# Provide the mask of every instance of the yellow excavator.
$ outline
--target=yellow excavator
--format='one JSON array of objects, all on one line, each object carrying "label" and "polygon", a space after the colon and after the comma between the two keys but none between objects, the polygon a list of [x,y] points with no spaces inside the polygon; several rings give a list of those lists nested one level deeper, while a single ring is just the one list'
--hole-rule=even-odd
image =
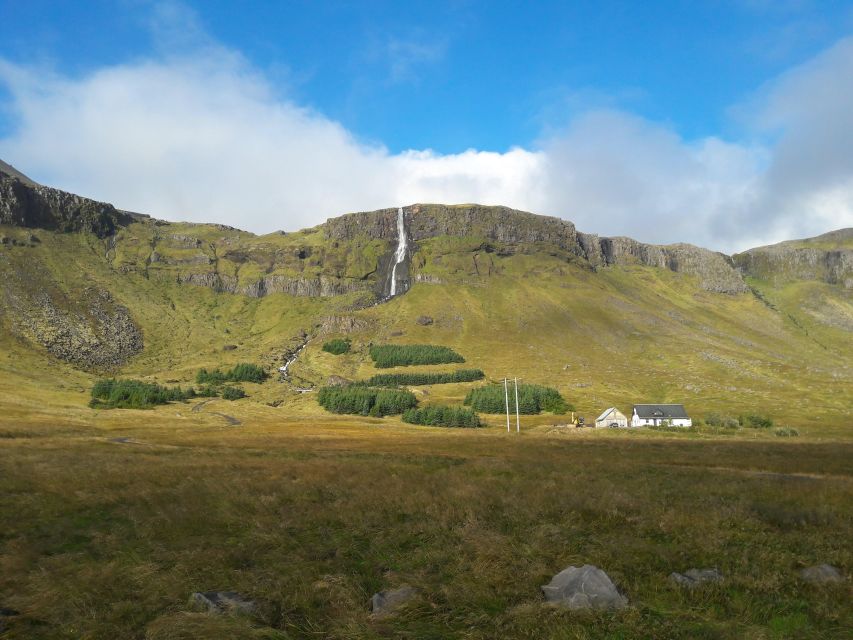
[{"label": "yellow excavator", "polygon": [[577,415],[576,417],[573,411],[571,414],[571,419],[570,424],[578,428],[582,428],[586,426],[585,424],[585,420],[584,416]]}]

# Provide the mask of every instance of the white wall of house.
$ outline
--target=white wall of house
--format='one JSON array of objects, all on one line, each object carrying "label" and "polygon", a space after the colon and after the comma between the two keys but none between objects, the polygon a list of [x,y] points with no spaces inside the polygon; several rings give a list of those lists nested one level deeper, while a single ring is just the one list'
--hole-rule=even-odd
[{"label": "white wall of house", "polygon": [[692,427],[692,419],[688,418],[684,419],[678,418],[641,418],[637,415],[633,415],[631,421],[631,427],[652,426],[659,426],[665,423],[671,426],[688,427]]},{"label": "white wall of house", "polygon": [[627,427],[629,423],[627,418],[621,412],[615,411],[610,412],[601,419],[595,421],[595,427],[608,427],[615,422],[620,427]]}]

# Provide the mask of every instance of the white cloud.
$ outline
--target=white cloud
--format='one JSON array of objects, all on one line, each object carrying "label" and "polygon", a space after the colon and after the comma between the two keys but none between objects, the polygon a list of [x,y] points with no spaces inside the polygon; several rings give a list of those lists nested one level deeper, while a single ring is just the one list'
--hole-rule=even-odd
[{"label": "white cloud", "polygon": [[269,82],[239,55],[207,41],[200,50],[105,68],[77,80],[0,60],[0,81],[11,97],[9,108],[16,118],[10,134],[0,140],[0,157],[45,183],[164,218],[227,223],[258,232],[309,226],[341,213],[424,201],[502,204],[573,220],[582,230],[658,242],[688,241],[729,251],[797,235],[811,235],[853,223],[853,41],[846,39],[814,60],[763,88],[741,111],[750,121],[747,134],[762,142],[737,143],[715,138],[684,140],[669,127],[614,110],[596,110],[573,117],[567,127],[539,141],[534,149],[515,148],[503,153],[472,150],[447,156],[427,150],[391,154],[385,147],[365,144],[335,121],[277,96]]}]

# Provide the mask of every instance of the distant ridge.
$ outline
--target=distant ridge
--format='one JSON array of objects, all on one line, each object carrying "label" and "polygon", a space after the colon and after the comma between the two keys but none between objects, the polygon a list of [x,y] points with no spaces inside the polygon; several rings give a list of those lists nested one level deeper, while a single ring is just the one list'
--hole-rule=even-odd
[{"label": "distant ridge", "polygon": [[8,175],[15,178],[31,187],[42,186],[27,176],[16,169],[16,168],[0,159],[0,172],[6,173]]}]

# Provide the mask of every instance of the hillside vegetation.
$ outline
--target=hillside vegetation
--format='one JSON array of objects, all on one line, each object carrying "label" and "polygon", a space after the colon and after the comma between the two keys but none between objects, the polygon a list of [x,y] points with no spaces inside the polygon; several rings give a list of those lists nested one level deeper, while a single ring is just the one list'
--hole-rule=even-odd
[{"label": "hillside vegetation", "polygon": [[[853,286],[849,232],[726,256],[687,245],[664,247],[579,233],[569,221],[480,205],[413,205],[404,209],[411,249],[400,272],[410,279],[404,295],[384,300],[396,234],[396,209],[353,214],[305,231],[258,236],[219,225],[167,223],[70,198],[45,199],[38,218],[20,214],[28,184],[14,178],[0,196],[0,440],[0,609],[20,612],[0,619],[10,638],[517,638],[833,638],[852,626],[848,583],[821,586],[802,583],[799,569],[826,562],[851,575],[853,348]],[[539,587],[570,564],[603,567],[630,601],[625,612],[586,614],[544,606]],[[689,429],[577,430],[560,410],[593,417],[613,405],[627,415],[637,403],[678,402],[703,423]],[[189,593],[216,589],[239,591],[259,604],[252,617],[215,616],[190,611]],[[397,615],[381,621],[368,615],[371,594],[406,583],[420,594]],[[717,567],[726,580],[694,591],[677,588],[666,576],[694,567]],[[503,378],[520,379],[520,434],[505,432]],[[100,412],[89,406],[94,385],[98,401],[124,408]],[[200,371],[205,382],[188,394]]]}]

